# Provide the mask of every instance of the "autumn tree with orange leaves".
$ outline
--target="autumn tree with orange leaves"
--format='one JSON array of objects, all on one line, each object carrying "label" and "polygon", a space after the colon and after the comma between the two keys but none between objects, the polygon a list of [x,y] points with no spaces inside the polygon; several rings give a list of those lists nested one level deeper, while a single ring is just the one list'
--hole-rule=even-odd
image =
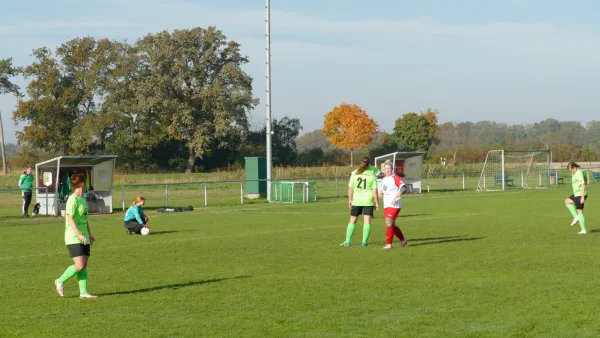
[{"label": "autumn tree with orange leaves", "polygon": [[336,148],[350,151],[351,157],[351,165],[353,165],[353,151],[364,148],[373,141],[373,138],[378,131],[378,126],[376,122],[368,116],[365,110],[354,104],[342,104],[335,107],[325,115],[324,126],[322,133],[328,137],[328,142]]}]

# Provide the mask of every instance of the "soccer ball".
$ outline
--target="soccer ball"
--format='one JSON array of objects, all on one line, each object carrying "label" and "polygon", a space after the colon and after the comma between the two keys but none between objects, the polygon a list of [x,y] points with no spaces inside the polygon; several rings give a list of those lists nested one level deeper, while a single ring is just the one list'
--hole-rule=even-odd
[{"label": "soccer ball", "polygon": [[147,235],[151,234],[151,231],[150,227],[143,227],[141,230],[141,234],[143,235]]}]

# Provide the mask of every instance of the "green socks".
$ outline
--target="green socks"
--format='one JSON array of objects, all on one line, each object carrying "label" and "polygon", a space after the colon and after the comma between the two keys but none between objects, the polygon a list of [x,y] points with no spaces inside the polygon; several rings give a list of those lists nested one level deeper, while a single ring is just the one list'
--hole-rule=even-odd
[{"label": "green socks", "polygon": [[585,218],[583,213],[582,213],[578,215],[579,219],[579,223],[582,231],[586,231],[585,222]]},{"label": "green socks", "polygon": [[88,287],[88,276],[87,269],[83,269],[77,273],[79,289],[80,289],[80,295],[83,295],[88,294],[87,285]]},{"label": "green socks", "polygon": [[350,242],[355,230],[355,224],[349,223],[347,227],[346,238],[345,242],[347,243],[351,243]]},{"label": "green socks", "polygon": [[88,273],[86,268],[78,272],[74,265],[70,265],[65,271],[62,276],[58,279],[59,283],[64,284],[71,278],[77,275],[80,292],[81,295],[89,293],[87,288],[88,284]]},{"label": "green socks", "polygon": [[571,213],[573,217],[577,217],[578,216],[575,205],[573,204],[566,204],[566,206]]},{"label": "green socks", "polygon": [[369,238],[371,229],[371,225],[369,224],[364,224],[363,227],[363,239],[362,243],[367,243]]},{"label": "green socks", "polygon": [[[346,238],[345,243],[350,243],[355,230],[355,224],[349,223],[347,227]],[[367,243],[367,242],[369,238],[371,229],[371,225],[369,224],[364,224],[363,227],[363,239],[362,243]]]},{"label": "green socks", "polygon": [[61,284],[63,284],[78,273],[74,265],[71,265],[65,270],[63,274],[58,280]]}]

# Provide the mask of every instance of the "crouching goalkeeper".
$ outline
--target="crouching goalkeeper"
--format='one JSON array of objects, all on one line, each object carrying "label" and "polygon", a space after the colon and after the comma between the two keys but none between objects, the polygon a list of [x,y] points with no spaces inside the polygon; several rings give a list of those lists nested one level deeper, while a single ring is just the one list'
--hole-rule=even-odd
[{"label": "crouching goalkeeper", "polygon": [[124,218],[124,226],[126,230],[128,235],[130,235],[133,233],[137,234],[141,234],[141,231],[145,226],[146,228],[149,221],[142,208],[145,203],[144,197],[138,196],[131,206],[127,211]]}]

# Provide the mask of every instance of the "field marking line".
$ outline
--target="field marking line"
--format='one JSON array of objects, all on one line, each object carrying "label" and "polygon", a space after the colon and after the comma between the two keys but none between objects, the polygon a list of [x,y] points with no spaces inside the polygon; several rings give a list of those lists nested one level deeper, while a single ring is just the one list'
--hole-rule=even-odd
[{"label": "field marking line", "polygon": [[[144,246],[149,246],[159,244],[169,244],[177,242],[184,242],[206,240],[240,237],[246,237],[254,235],[262,235],[304,231],[311,231],[325,229],[338,228],[343,229],[345,223],[341,221],[340,225],[302,228],[280,229],[276,230],[262,231],[239,234],[208,236],[203,236],[180,238],[168,240],[126,244],[103,247],[93,250],[94,252],[99,251],[103,251],[115,249]],[[424,216],[422,218],[416,217],[407,219],[402,222],[404,223],[415,222],[449,218],[468,217],[483,215],[480,213],[473,214],[440,215],[430,217]],[[42,256],[43,257],[50,255],[64,253],[64,250],[47,253],[40,253],[27,255],[9,256],[0,257],[0,260],[4,260]]]},{"label": "field marking line", "polygon": [[[331,204],[341,203],[340,199],[344,199],[343,195],[336,200],[314,203],[301,203],[297,204],[289,203],[273,205],[267,203],[255,204],[251,204],[240,208],[237,203],[238,208],[226,210],[227,206],[218,206],[219,210],[195,210],[191,212],[172,212],[160,214],[154,213],[155,216],[166,216],[170,217],[177,216],[184,216],[192,214],[198,214],[214,213],[218,214],[223,213],[232,213],[242,211],[247,211],[289,208],[302,207],[316,207]],[[486,196],[515,194],[519,194],[523,191],[518,191],[514,192],[508,192],[486,193],[477,192],[461,193],[448,195],[415,197],[406,197],[412,201],[445,198],[470,197],[474,195]],[[39,222],[31,222],[32,225],[48,224],[52,224],[65,218],[59,217],[61,218],[51,219],[45,218]],[[124,217],[124,213],[120,212],[117,214],[95,215],[93,217],[120,218]],[[3,221],[0,217],[0,224]]]}]

